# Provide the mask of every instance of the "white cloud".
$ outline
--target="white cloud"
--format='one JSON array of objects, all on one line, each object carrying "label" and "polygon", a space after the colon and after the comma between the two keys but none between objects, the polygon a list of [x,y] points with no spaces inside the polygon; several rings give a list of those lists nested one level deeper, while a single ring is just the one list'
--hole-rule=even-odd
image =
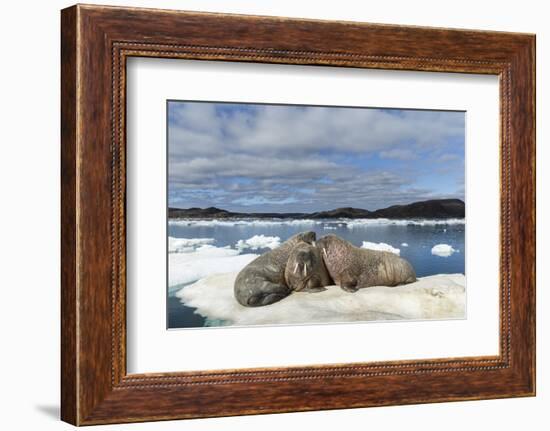
[{"label": "white cloud", "polygon": [[[339,151],[348,151],[357,153],[390,150],[407,141],[416,148],[440,148],[448,138],[464,136],[464,113],[458,112],[404,110],[396,114],[389,110],[348,108],[275,106],[271,105],[254,105],[255,109],[246,109],[218,115],[213,104],[203,103],[173,104],[175,122],[170,131],[170,153],[188,155],[211,154],[217,148],[211,144],[223,137],[224,149],[259,154],[280,154],[282,150],[288,154],[304,154],[314,150],[332,150],[337,142]],[[401,150],[414,155],[414,150]]]},{"label": "white cloud", "polygon": [[[254,206],[266,211],[311,211],[347,206],[375,209],[393,204],[440,197],[464,197],[461,191],[436,191],[427,186],[415,186],[419,177],[426,174],[426,160],[448,157],[457,148],[449,143],[464,138],[464,113],[429,111],[310,107],[171,102],[169,110],[169,180],[170,202],[182,207],[214,205],[238,211],[245,211]],[[452,166],[445,175],[463,176],[463,170]]]}]

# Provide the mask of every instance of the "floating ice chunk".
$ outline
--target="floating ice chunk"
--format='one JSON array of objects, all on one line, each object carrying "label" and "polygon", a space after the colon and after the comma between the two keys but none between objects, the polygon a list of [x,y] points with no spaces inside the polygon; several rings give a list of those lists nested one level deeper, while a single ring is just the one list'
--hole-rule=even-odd
[{"label": "floating ice chunk", "polygon": [[323,228],[323,229],[328,230],[337,230],[337,227],[328,225],[324,225]]},{"label": "floating ice chunk", "polygon": [[258,226],[263,227],[289,225],[290,226],[310,226],[321,223],[318,221],[307,219],[232,219],[228,220],[208,219],[169,219],[169,225],[205,227],[212,227],[221,226],[225,227],[240,226]]},{"label": "floating ice chunk", "polygon": [[216,240],[213,238],[182,238],[168,237],[168,249],[169,253],[187,253],[195,251],[198,247],[204,245],[208,244],[212,244]]},{"label": "floating ice chunk", "polygon": [[380,218],[376,219],[356,219],[347,221],[346,224],[349,229],[366,227],[370,225],[395,225],[404,226],[411,225],[420,226],[443,225],[461,225],[465,224],[465,219],[391,219]]},{"label": "floating ice chunk", "polygon": [[217,247],[206,244],[198,247],[194,252],[174,253],[169,253],[169,286],[174,286],[179,284],[190,283],[211,275],[230,272],[239,271],[258,256],[255,254],[239,254],[239,251],[226,247]]},{"label": "floating ice chunk", "polygon": [[256,250],[264,248],[274,249],[280,245],[281,241],[280,237],[276,236],[265,236],[263,234],[259,235],[255,235],[249,239],[243,240],[239,240],[236,245],[236,248],[241,251],[245,249],[249,249]]},{"label": "floating ice chunk", "polygon": [[[317,225],[329,221],[335,221],[335,219],[313,220],[309,219],[169,219],[169,225],[208,227],[222,226],[226,227],[237,226],[258,226],[262,227],[277,226],[308,226]],[[339,223],[338,226],[346,226],[351,229],[359,227],[365,227],[369,225],[417,225],[421,226],[434,225],[465,225],[465,219],[390,219],[380,218],[378,219],[336,219]]]},{"label": "floating ice chunk", "polygon": [[400,246],[404,247],[408,247],[409,246],[408,243],[404,243],[406,242],[400,244],[402,245]]},{"label": "floating ice chunk", "polygon": [[365,241],[363,241],[361,248],[380,251],[385,251],[393,253],[397,255],[400,255],[400,249],[394,247],[386,243],[380,242],[382,243],[376,243]]},{"label": "floating ice chunk", "polygon": [[431,250],[431,255],[436,255],[442,257],[448,257],[452,255],[454,253],[460,251],[456,249],[455,249],[451,246],[447,244],[438,244],[434,246],[433,246]]},{"label": "floating ice chunk", "polygon": [[348,293],[336,286],[331,286],[325,291],[316,293],[296,292],[276,303],[262,307],[244,307],[237,302],[233,295],[233,287],[237,272],[210,276],[180,290],[176,294],[184,304],[197,308],[197,312],[210,320],[221,320],[233,325],[271,325],[282,324],[377,321],[386,320],[465,319],[465,276],[461,274],[446,274],[419,278],[417,282],[397,287],[388,287],[380,286],[361,289],[355,293]]}]

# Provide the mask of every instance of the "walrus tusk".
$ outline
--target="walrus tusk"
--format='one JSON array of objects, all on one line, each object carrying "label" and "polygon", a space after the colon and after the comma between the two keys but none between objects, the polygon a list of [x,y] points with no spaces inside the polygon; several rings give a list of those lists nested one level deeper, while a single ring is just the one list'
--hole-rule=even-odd
[{"label": "walrus tusk", "polygon": [[306,276],[307,276],[307,263],[304,263],[304,270],[303,275]]},{"label": "walrus tusk", "polygon": [[296,274],[298,267],[298,263],[296,263],[295,266],[293,273]]},{"label": "walrus tusk", "polygon": [[312,241],[312,246],[315,247],[316,245],[316,241]]},{"label": "walrus tusk", "polygon": [[326,258],[328,259],[327,253],[325,248],[323,248],[323,252]]}]

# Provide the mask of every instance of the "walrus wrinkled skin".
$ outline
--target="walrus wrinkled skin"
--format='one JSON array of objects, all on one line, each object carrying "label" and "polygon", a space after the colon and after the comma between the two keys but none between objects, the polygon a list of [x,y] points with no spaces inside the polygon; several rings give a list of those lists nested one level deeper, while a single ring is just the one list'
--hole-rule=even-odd
[{"label": "walrus wrinkled skin", "polygon": [[317,241],[317,246],[320,250],[326,267],[330,276],[344,291],[354,292],[361,288],[376,286],[394,286],[411,283],[417,280],[414,269],[408,261],[392,253],[359,248],[348,242],[334,235],[328,235]]},{"label": "walrus wrinkled skin", "polygon": [[234,285],[234,295],[236,299],[241,305],[251,307],[264,306],[279,301],[289,295],[292,291],[285,282],[285,270],[288,259],[294,246],[300,243],[309,244],[314,244],[316,237],[315,232],[304,232],[293,236],[278,247],[258,257],[242,269],[237,276]]},{"label": "walrus wrinkled skin", "polygon": [[322,259],[320,250],[316,246],[303,242],[294,246],[290,253],[285,270],[285,280],[287,285],[291,291],[318,292],[326,290],[324,286],[328,286],[333,284]]}]

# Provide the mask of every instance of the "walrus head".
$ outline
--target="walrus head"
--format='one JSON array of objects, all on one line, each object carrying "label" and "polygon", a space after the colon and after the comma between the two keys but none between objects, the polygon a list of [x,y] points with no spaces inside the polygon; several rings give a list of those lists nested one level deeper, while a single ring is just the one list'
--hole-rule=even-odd
[{"label": "walrus head", "polygon": [[354,247],[351,243],[333,234],[329,234],[321,238],[315,243],[320,253],[329,275],[336,283],[340,284],[342,272],[349,264],[349,259]]},{"label": "walrus head", "polygon": [[313,245],[305,243],[299,243],[292,249],[287,262],[285,270],[285,280],[289,288],[294,291],[311,290],[317,288],[321,288],[326,285],[330,284],[328,275],[318,249]]},{"label": "walrus head", "polygon": [[316,244],[320,251],[326,264],[329,257],[330,252],[338,251],[352,245],[346,241],[337,236],[333,234],[329,234],[319,239]]},{"label": "walrus head", "polygon": [[298,234],[291,238],[297,242],[304,242],[308,244],[313,245],[315,244],[316,237],[316,233],[312,231],[308,231],[306,232],[302,232]]}]

